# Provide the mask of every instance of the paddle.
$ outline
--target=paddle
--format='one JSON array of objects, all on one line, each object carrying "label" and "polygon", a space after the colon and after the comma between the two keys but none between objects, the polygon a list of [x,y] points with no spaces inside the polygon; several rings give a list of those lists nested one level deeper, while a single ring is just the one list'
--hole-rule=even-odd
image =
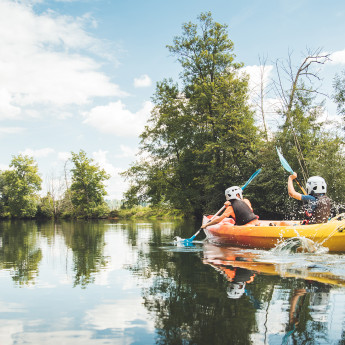
[{"label": "paddle", "polygon": [[[261,172],[261,168],[260,168],[253,174],[251,176],[248,180],[241,188],[243,190],[247,187],[252,180]],[[183,239],[182,242],[187,244],[188,243],[192,242],[202,229],[201,227],[191,238],[187,239]],[[225,204],[224,206],[207,222],[211,222],[225,207]]]},{"label": "paddle", "polygon": [[[201,227],[191,238],[183,240],[184,243],[185,241],[190,242],[194,240],[195,238],[199,233],[202,229]],[[220,209],[219,210],[208,222],[211,222],[225,207],[225,205],[222,205],[224,206]]]},{"label": "paddle", "polygon": [[248,180],[245,184],[245,186],[244,184],[241,188],[243,191],[255,177],[261,172],[261,168],[257,170]]},{"label": "paddle", "polygon": [[[276,147],[277,152],[281,163],[285,170],[289,172],[292,176],[294,173],[294,172],[286,160],[283,156],[279,149]],[[300,183],[296,177],[295,180],[298,185],[302,191],[304,195],[308,195],[307,194],[305,190]]]}]

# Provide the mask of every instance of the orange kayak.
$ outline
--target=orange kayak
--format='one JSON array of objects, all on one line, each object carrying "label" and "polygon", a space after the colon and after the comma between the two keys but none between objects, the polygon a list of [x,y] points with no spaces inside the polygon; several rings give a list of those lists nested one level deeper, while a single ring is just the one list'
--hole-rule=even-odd
[{"label": "orange kayak", "polygon": [[[235,226],[230,219],[225,218],[222,222],[208,227],[204,229],[206,235],[209,242],[217,244],[221,244],[234,245],[244,247],[262,249],[268,249],[273,248],[278,244],[287,239],[298,237],[302,237],[307,238],[323,246],[328,248],[330,252],[345,252],[345,220],[333,219],[326,223],[307,225],[302,225],[300,221],[270,221],[266,220],[260,221],[260,226]],[[213,216],[209,216],[202,219],[204,224]]]}]

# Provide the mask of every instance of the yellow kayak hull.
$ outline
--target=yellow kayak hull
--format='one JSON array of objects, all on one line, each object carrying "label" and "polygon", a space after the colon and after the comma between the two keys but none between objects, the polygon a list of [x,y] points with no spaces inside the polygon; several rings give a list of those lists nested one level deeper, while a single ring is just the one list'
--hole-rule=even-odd
[{"label": "yellow kayak hull", "polygon": [[[260,226],[237,226],[225,221],[208,227],[204,229],[208,240],[212,243],[220,244],[233,245],[250,248],[267,249],[273,248],[278,244],[287,239],[297,237],[305,237],[323,246],[328,248],[330,252],[345,252],[345,220],[333,220],[327,223],[307,225],[301,225],[299,221],[260,221]],[[204,217],[203,223],[207,222],[208,218]]]}]

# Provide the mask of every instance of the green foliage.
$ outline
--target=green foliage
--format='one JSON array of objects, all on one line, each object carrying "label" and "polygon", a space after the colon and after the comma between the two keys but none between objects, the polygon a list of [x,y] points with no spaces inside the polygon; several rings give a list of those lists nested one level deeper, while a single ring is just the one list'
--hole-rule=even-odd
[{"label": "green foliage", "polygon": [[248,81],[246,76],[240,74],[238,70],[242,65],[234,62],[233,45],[227,34],[226,26],[213,21],[210,12],[199,16],[200,26],[191,23],[183,24],[183,35],[175,38],[173,46],[167,46],[171,53],[176,56],[182,67],[181,76],[183,87],[181,88],[171,80],[164,80],[158,84],[153,99],[155,106],[148,125],[142,134],[141,149],[151,155],[149,159],[137,162],[124,175],[133,183],[128,195],[132,204],[135,202],[134,192],[138,193],[137,201],[142,200],[155,204],[165,200],[186,214],[200,215],[204,211],[219,208],[219,200],[223,198],[225,186],[242,183],[250,176],[257,166],[255,159],[259,139],[257,129],[254,124],[253,114],[248,105]]},{"label": "green foliage", "polygon": [[[323,105],[315,102],[315,98],[311,95],[310,90],[296,92],[292,102],[292,106],[288,113],[282,114],[285,120],[284,124],[269,143],[261,151],[259,157],[260,164],[263,169],[258,179],[260,183],[257,185],[253,184],[250,189],[254,210],[264,218],[301,218],[301,203],[289,197],[287,193],[287,179],[289,175],[281,166],[275,147],[280,147],[285,158],[289,163],[293,170],[297,172],[300,182],[305,186],[307,177],[318,175],[324,177],[328,185],[328,194],[336,203],[338,208],[343,207],[345,186],[343,163],[344,159],[344,144],[343,139],[326,130],[326,123],[320,120],[323,110]],[[296,191],[303,193],[296,184]]]},{"label": "green foliage", "polygon": [[98,218],[103,217],[110,211],[104,199],[106,192],[104,182],[110,178],[110,175],[106,174],[105,170],[100,168],[97,164],[93,164],[93,160],[88,158],[83,150],[78,153],[72,152],[72,161],[75,166],[71,169],[72,175],[72,183],[70,188],[71,196],[71,201],[74,207],[73,211],[75,216],[83,218]]},{"label": "green foliage", "polygon": [[345,175],[344,162],[345,158],[344,153],[345,144],[344,139],[330,133],[324,133],[319,142],[311,152],[309,159],[310,171],[309,169],[310,176],[316,175],[320,175],[326,180],[328,189],[328,194],[337,204],[336,208],[342,209],[341,213],[345,211],[345,197],[344,199],[345,191]]},{"label": "green foliage", "polygon": [[54,199],[50,193],[46,193],[48,194],[46,196],[41,198],[38,205],[37,213],[37,217],[42,218],[53,218],[58,216],[59,214],[57,208],[58,210],[57,204],[59,204],[62,202],[58,201],[54,200]]},{"label": "green foliage", "polygon": [[337,74],[334,79],[333,84],[334,89],[335,93],[334,92],[333,98],[337,105],[337,109],[339,114],[343,116],[343,119],[345,119],[345,71],[342,71],[341,75]]},{"label": "green foliage", "polygon": [[36,215],[38,202],[39,199],[37,193],[41,188],[41,178],[38,173],[38,168],[36,163],[32,157],[21,155],[14,156],[10,164],[10,169],[0,173],[0,192],[1,198],[2,216],[25,218],[31,218]]},{"label": "green foliage", "polygon": [[149,219],[167,219],[165,218],[174,219],[178,219],[183,218],[183,214],[178,210],[174,209],[167,205],[160,204],[153,206],[137,206],[129,208],[122,208],[118,210],[116,216],[122,219],[142,219],[140,218]]}]

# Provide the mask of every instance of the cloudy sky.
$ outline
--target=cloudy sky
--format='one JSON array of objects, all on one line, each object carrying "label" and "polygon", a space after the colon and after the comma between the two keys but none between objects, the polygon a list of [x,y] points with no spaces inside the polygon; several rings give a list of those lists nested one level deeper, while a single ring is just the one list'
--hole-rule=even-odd
[{"label": "cloudy sky", "polygon": [[[259,57],[267,56],[268,74],[274,61],[287,58],[290,50],[298,62],[307,48],[314,49],[320,48],[331,55],[332,61],[322,68],[323,86],[330,93],[334,75],[345,69],[345,2],[336,0],[331,2],[304,0],[255,0],[251,1],[217,0],[177,0],[173,1],[153,0],[22,0],[0,0],[0,169],[7,169],[13,155],[23,153],[34,157],[38,164],[41,176],[46,181],[63,175],[64,164],[71,151],[76,152],[82,149],[112,175],[107,188],[110,198],[120,199],[127,185],[117,173],[126,170],[135,159],[140,134],[152,108],[151,98],[157,81],[171,77],[178,80],[179,66],[166,48],[181,31],[182,23],[195,20],[201,12],[211,11],[214,19],[229,26],[229,35],[234,44],[237,61],[243,62],[254,78],[259,66]],[[335,105],[328,101],[327,112],[335,117]]]}]

